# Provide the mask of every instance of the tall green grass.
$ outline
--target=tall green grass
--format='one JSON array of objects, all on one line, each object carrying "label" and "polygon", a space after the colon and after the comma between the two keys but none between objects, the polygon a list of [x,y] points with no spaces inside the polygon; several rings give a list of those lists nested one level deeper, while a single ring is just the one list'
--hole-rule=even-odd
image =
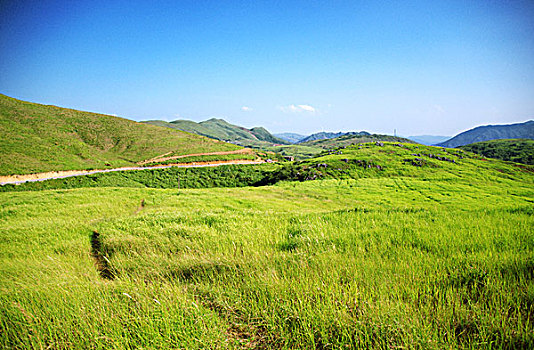
[{"label": "tall green grass", "polygon": [[[247,165],[231,165],[210,169],[193,168],[189,169],[172,168],[104,173],[16,185],[7,185],[0,187],[0,191],[16,191],[89,187],[140,187],[163,188],[199,188],[255,186],[271,184],[286,180],[295,181],[306,181],[333,178],[342,179],[397,177],[423,178],[430,182],[435,179],[453,181],[464,178],[478,185],[480,181],[498,183],[507,179],[514,179],[522,181],[532,181],[533,166],[506,163],[490,159],[485,159],[475,154],[459,150],[408,144],[384,143],[380,145],[373,143],[365,143],[359,145],[326,152],[317,157],[305,161],[267,164],[253,166]],[[192,159],[209,159],[207,155]],[[231,158],[239,155],[226,155]],[[215,157],[227,157],[224,155]]]},{"label": "tall green grass", "polygon": [[[431,159],[421,167],[394,160],[392,150],[406,151],[398,146],[371,146],[357,150],[351,159],[381,161],[386,170],[355,168],[354,176],[341,179],[328,178],[324,166],[317,168],[314,161],[297,165],[322,172],[325,180],[280,182],[273,186],[199,189],[91,188],[0,193],[0,348],[160,348],[287,348],[329,349],[350,348],[488,348],[531,348],[534,344],[533,328],[534,304],[534,179],[528,170],[500,162],[482,161],[470,154],[458,155],[459,164]],[[328,164],[326,170],[353,150],[345,150],[343,154],[327,155],[316,164]],[[97,257],[106,262],[107,275]],[[372,154],[371,147],[385,151]]]}]

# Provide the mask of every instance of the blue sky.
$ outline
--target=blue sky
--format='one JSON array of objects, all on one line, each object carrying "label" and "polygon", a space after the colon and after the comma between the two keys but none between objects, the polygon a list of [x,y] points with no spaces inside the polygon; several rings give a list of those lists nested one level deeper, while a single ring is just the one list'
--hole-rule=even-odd
[{"label": "blue sky", "polygon": [[23,1],[0,0],[0,93],[24,100],[116,115],[136,120],[161,119],[168,121],[181,118],[199,121],[216,117],[247,127],[264,126],[272,132],[312,133],[317,131],[362,130],[391,134],[414,135],[420,134],[451,135],[481,124],[522,122],[534,118],[534,1],[288,1]]}]

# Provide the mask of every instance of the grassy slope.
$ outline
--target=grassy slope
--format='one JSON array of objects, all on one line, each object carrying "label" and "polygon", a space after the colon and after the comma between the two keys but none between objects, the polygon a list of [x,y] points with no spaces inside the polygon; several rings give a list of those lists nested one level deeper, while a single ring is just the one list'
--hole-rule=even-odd
[{"label": "grassy slope", "polygon": [[[113,173],[104,173],[78,177],[15,185],[3,185],[1,191],[16,191],[65,188],[114,186],[125,187],[186,188],[252,186],[271,184],[286,180],[295,181],[302,181],[326,179],[351,179],[383,177],[425,177],[433,173],[433,177],[454,176],[470,176],[474,179],[479,178],[481,172],[487,176],[510,178],[534,171],[532,167],[514,165],[491,159],[483,159],[478,155],[458,149],[450,149],[412,144],[386,143],[379,145],[372,143],[366,143],[359,146],[351,146],[333,151],[325,151],[318,157],[294,163],[272,164],[265,164],[253,167],[236,165],[215,169],[155,169],[148,171],[132,171]],[[176,180],[179,176],[182,180],[179,186]],[[221,182],[220,178],[230,178]]]},{"label": "grassy slope", "polygon": [[498,139],[517,139],[521,138],[534,139],[534,119],[526,122],[506,125],[489,125],[477,127],[461,133],[446,141],[439,144],[439,146],[450,147],[457,147],[474,143]]},{"label": "grassy slope", "polygon": [[156,121],[147,121],[145,123],[177,129],[198,134],[220,140],[229,141],[245,146],[263,147],[270,146],[274,143],[287,144],[288,142],[277,138],[270,134],[266,129],[259,127],[250,129],[231,124],[221,119],[214,118],[198,123],[188,120],[177,120],[172,122]]},{"label": "grassy slope", "polygon": [[348,135],[342,135],[342,136],[330,139],[325,139],[310,141],[299,143],[299,145],[318,148],[327,149],[333,149],[339,147],[347,146],[355,144],[376,141],[404,142],[411,143],[413,142],[404,138],[387,135],[372,134],[368,136]]},{"label": "grassy slope", "polygon": [[[163,122],[159,121],[160,126],[170,127],[171,128],[209,137],[215,139],[224,140],[228,135],[224,132],[215,128],[210,127],[210,125],[206,125],[192,121],[188,120],[176,120],[171,122]],[[244,137],[251,137],[247,133],[241,136]],[[226,138],[226,140],[232,140],[232,138]],[[154,123],[150,121],[146,123]]]},{"label": "grassy slope", "polygon": [[524,139],[512,139],[510,140],[495,140],[476,143],[458,147],[461,149],[479,154],[488,157],[525,164],[534,165],[534,140]]},{"label": "grassy slope", "polygon": [[279,153],[285,156],[293,156],[296,160],[300,160],[310,158],[315,156],[321,153],[324,149],[317,147],[313,147],[296,144],[291,145],[273,146],[263,148],[264,150],[272,152]]},{"label": "grassy slope", "polygon": [[250,128],[251,133],[255,136],[260,140],[268,142],[275,144],[286,144],[289,142],[282,139],[280,139],[274,136],[265,129],[266,128],[260,127],[255,127],[251,129]]},{"label": "grassy slope", "polygon": [[41,172],[57,170],[74,170],[96,168],[105,168],[106,163],[113,167],[124,166],[171,151],[177,151],[184,154],[233,150],[239,147],[195,135],[138,123],[127,119],[92,113],[26,102],[0,95],[0,131],[2,135],[0,142],[0,175]]},{"label": "grassy slope", "polygon": [[[284,183],[258,188],[181,190],[134,188],[55,190],[38,192],[0,193],[0,229],[4,232],[0,245],[0,347],[100,348],[127,347],[162,348],[241,348],[245,347],[282,348],[529,348],[533,347],[534,287],[534,175],[531,168],[479,157],[467,152],[407,144],[403,146],[367,144],[297,164],[295,168],[309,175],[335,176],[339,179]],[[90,238],[97,229],[99,252],[110,262],[95,265]],[[98,267],[115,276],[111,281],[98,275]],[[437,156],[456,161],[438,160]]]},{"label": "grassy slope", "polygon": [[151,120],[147,121],[144,121],[140,123],[159,126],[187,132],[203,136],[212,138],[217,139],[217,138],[213,136],[211,130],[195,122],[187,120],[177,120],[173,122],[169,122],[160,120]]}]

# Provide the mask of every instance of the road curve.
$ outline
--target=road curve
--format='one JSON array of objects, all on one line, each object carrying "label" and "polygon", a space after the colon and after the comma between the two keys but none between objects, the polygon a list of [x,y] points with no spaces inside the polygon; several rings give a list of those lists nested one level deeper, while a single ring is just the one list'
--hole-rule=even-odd
[{"label": "road curve", "polygon": [[138,170],[161,169],[176,167],[190,168],[199,167],[213,167],[226,165],[257,164],[265,163],[262,161],[258,161],[234,160],[232,161],[203,162],[182,163],[156,166],[138,167],[126,167],[111,169],[91,170],[69,171],[60,171],[44,173],[40,174],[22,175],[0,176],[0,185],[13,184],[21,184],[27,182],[34,182],[65,178],[77,176],[91,175],[91,174],[112,172]]}]

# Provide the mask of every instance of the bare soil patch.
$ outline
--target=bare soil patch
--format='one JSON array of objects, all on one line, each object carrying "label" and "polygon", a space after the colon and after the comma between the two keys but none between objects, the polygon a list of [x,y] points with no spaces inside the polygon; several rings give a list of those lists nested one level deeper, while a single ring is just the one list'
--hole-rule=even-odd
[{"label": "bare soil patch", "polygon": [[174,156],[166,157],[169,153],[163,154],[150,159],[139,162],[136,164],[142,165],[155,162],[162,162],[170,160],[196,156],[219,155],[242,154],[252,154],[253,150],[248,148],[238,149],[240,150],[230,151],[212,152],[204,153],[190,154]]}]

